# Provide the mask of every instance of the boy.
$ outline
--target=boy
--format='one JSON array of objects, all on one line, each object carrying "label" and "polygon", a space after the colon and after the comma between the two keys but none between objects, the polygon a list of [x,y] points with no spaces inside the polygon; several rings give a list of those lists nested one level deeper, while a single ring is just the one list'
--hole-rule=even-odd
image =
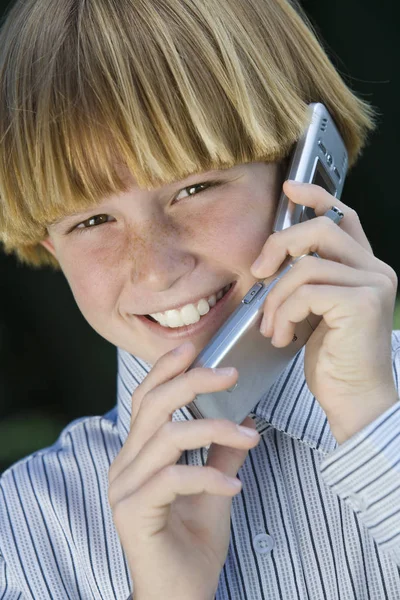
[{"label": "boy", "polygon": [[[397,281],[393,269],[375,257],[354,211],[317,186],[284,183],[284,190],[293,201],[314,208],[318,218],[271,236],[272,224],[290,150],[304,128],[308,102],[323,101],[336,121],[353,165],[372,125],[372,111],[344,85],[300,16],[300,9],[283,0],[174,0],[66,1],[30,0],[13,5],[1,32],[0,121],[0,234],[4,247],[32,265],[50,264],[63,270],[82,313],[94,329],[118,348],[118,406],[102,417],[81,417],[66,427],[55,444],[19,461],[2,475],[0,483],[0,589],[3,598],[125,598],[132,592],[136,600],[234,598],[397,598],[400,591],[400,484],[397,467],[399,414],[398,385],[400,337],[391,328]],[[240,428],[225,420],[192,420],[185,405],[198,393],[226,389],[234,384],[239,374],[200,369],[184,372],[254,282],[275,272],[287,254],[298,256],[313,250],[323,258],[305,257],[269,295],[264,334],[280,347],[289,344],[294,324],[312,312],[324,317],[317,330]],[[334,204],[345,213],[339,228],[322,215]]]}]

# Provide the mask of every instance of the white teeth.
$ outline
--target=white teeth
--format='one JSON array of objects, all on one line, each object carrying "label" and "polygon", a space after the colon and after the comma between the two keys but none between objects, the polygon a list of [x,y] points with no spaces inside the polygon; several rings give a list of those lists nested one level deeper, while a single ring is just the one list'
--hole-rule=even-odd
[{"label": "white teeth", "polygon": [[166,311],[166,313],[165,313],[168,326],[171,327],[178,327],[183,325],[184,324],[180,315],[180,311],[173,309],[174,310]]},{"label": "white teeth", "polygon": [[192,304],[188,304],[179,310],[175,309],[165,311],[165,313],[157,313],[149,315],[164,326],[174,328],[192,324],[198,322],[202,316],[208,313],[211,307],[215,306],[216,302],[221,299],[230,288],[232,284],[229,284],[216,294],[213,294],[206,299],[201,299],[196,305]]},{"label": "white teeth", "polygon": [[213,307],[216,303],[217,299],[215,294],[212,294],[207,300],[208,303],[210,307]]},{"label": "white teeth", "polygon": [[197,309],[193,304],[188,304],[190,305],[187,305],[179,311],[180,313],[180,318],[183,323],[183,324],[187,325],[192,324],[200,320],[201,315],[200,315],[198,310]]},{"label": "white teeth", "polygon": [[197,309],[200,315],[202,316],[208,313],[210,309],[210,307],[208,301],[204,299],[202,299],[198,302],[197,307]]}]

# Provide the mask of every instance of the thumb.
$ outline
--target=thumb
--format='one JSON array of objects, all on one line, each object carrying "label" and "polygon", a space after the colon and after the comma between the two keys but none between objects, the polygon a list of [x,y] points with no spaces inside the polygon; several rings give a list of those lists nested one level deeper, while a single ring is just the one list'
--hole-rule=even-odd
[{"label": "thumb", "polygon": [[[242,449],[219,445],[212,443],[208,452],[207,465],[215,468],[227,475],[231,477],[236,477],[239,470],[245,462],[249,449]],[[250,417],[246,417],[241,425],[252,429],[256,429],[254,420]]]}]

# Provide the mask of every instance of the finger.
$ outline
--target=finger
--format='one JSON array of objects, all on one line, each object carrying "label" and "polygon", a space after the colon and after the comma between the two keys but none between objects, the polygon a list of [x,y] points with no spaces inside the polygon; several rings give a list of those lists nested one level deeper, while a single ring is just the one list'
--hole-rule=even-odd
[{"label": "finger", "polygon": [[233,480],[212,467],[177,465],[172,465],[163,469],[151,478],[140,488],[133,493],[121,498],[113,508],[113,518],[117,528],[123,530],[127,522],[134,528],[140,529],[141,535],[150,536],[163,528],[169,515],[170,506],[178,496],[187,496],[201,494],[223,495],[231,497],[241,491],[241,482],[237,479]]},{"label": "finger", "polygon": [[[243,465],[247,457],[250,450],[255,447],[254,444],[250,448],[244,449],[230,447],[212,443],[209,449],[207,459],[207,466],[215,468],[227,475],[233,477],[238,477],[238,472]],[[217,528],[220,522],[220,516],[227,513],[227,507],[231,501],[231,497],[221,496],[216,498],[215,496],[205,495],[202,499],[201,508],[203,512],[208,518],[210,524],[215,523],[214,527]],[[246,417],[241,424],[246,427],[255,430],[256,426],[254,420],[250,417]],[[261,437],[259,435],[255,445],[259,445]]]},{"label": "finger", "polygon": [[333,222],[330,218],[322,216],[300,223],[281,231],[276,232],[269,236],[263,247],[259,257],[260,261],[255,270],[252,265],[251,272],[255,277],[264,278],[271,276],[276,272],[288,254],[293,257],[316,252],[322,257],[332,261],[342,263],[355,268],[375,271],[388,272],[390,267],[365,249],[355,240]]},{"label": "finger", "polygon": [[[243,464],[248,453],[249,447],[243,449],[235,447],[235,448],[220,443],[213,442],[210,447],[207,458],[207,465],[218,469],[228,475],[235,476]],[[244,420],[241,425],[256,432],[256,426],[254,420],[248,416]],[[254,440],[258,443],[260,440],[260,435],[254,436]]]},{"label": "finger", "polygon": [[[108,479],[110,484],[132,459],[131,446],[132,437],[131,433],[142,403],[143,399],[150,390],[164,382],[175,377],[186,370],[190,365],[194,358],[195,354],[195,348],[192,342],[189,341],[178,346],[169,352],[159,358],[143,381],[135,390],[132,396],[131,413],[130,431],[121,450],[111,465],[108,472]],[[149,428],[153,427],[153,431],[155,431],[153,424],[150,422],[146,424],[145,439],[152,434]],[[163,412],[163,421],[172,421],[172,413],[168,413]]]},{"label": "finger", "polygon": [[372,285],[352,288],[335,286],[306,284],[296,289],[276,311],[274,318],[274,326],[273,344],[277,347],[284,347],[292,341],[295,324],[301,322],[311,314],[321,315],[330,329],[342,329],[345,321],[348,328],[357,331],[357,335],[361,332],[365,332],[366,323],[370,331],[370,335],[373,340],[377,339],[382,332],[382,323],[386,323],[389,332],[391,328],[394,300],[392,293],[388,286],[387,281],[382,278],[379,285]]},{"label": "finger", "polygon": [[176,347],[159,358],[141,384],[136,388],[132,398],[131,421],[131,428],[140,409],[141,403],[145,395],[152,389],[184,372],[190,365],[193,361],[195,356],[195,347],[193,343],[189,341]]},{"label": "finger", "polygon": [[[254,447],[259,440],[259,434],[253,429],[241,428],[233,422],[223,419],[201,419],[188,422],[170,422],[163,425],[157,432],[143,447],[135,459],[129,463],[114,481],[109,490],[109,499],[111,506],[124,495],[130,494],[143,485],[147,480],[167,466],[176,463],[184,451],[205,447],[213,443],[231,448],[233,452],[222,466],[224,471],[228,469],[233,476],[237,474],[236,465],[243,457],[250,447]],[[239,455],[234,455],[237,449]]]},{"label": "finger", "polygon": [[194,368],[148,391],[141,401],[141,406],[124,445],[109,471],[109,482],[111,483],[119,474],[138,454],[144,445],[157,431],[162,425],[169,421],[173,412],[194,400],[197,394],[221,391],[233,385],[239,376],[235,368],[232,375],[223,374],[220,369],[202,368]]},{"label": "finger", "polygon": [[354,239],[367,251],[373,255],[373,251],[367,237],[361,225],[357,212],[332,195],[320,186],[313,184],[285,181],[283,188],[285,193],[293,202],[313,208],[317,216],[321,216],[334,205],[343,212],[344,217],[340,223],[340,228],[347,233]]},{"label": "finger", "polygon": [[232,375],[226,374],[223,369],[217,369],[197,367],[149,391],[144,399],[132,431],[132,448],[141,447],[166,421],[166,417],[194,400],[197,394],[203,394],[221,391],[233,385],[239,376],[237,370],[233,368]]},{"label": "finger", "polygon": [[350,287],[358,287],[368,285],[379,285],[382,275],[375,272],[366,271],[357,269],[335,262],[311,256],[306,256],[295,264],[291,270],[283,277],[277,283],[267,296],[264,306],[265,328],[262,333],[267,337],[272,336],[272,325],[274,321],[274,316],[276,311],[295,290],[306,284],[325,284]]}]

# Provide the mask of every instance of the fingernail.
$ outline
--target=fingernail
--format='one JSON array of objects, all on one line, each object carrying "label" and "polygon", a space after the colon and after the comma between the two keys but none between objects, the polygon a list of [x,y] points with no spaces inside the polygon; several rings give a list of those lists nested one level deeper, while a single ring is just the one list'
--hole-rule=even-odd
[{"label": "fingernail", "polygon": [[231,486],[237,488],[241,487],[242,484],[240,480],[236,478],[232,478],[226,475],[225,476],[226,480],[228,481]]},{"label": "fingernail", "polygon": [[190,342],[186,342],[177,347],[172,351],[172,354],[177,355],[179,355],[185,353],[189,346],[193,344]]},{"label": "fingernail", "polygon": [[287,183],[295,185],[304,185],[304,182],[302,182],[294,180],[287,180]]},{"label": "fingernail", "polygon": [[260,330],[261,334],[265,336],[267,334],[269,323],[268,317],[265,315],[264,315],[260,326]]},{"label": "fingernail", "polygon": [[236,425],[236,426],[240,433],[252,438],[256,437],[259,435],[257,431],[253,429],[245,427],[238,425]]},{"label": "fingernail", "polygon": [[251,266],[250,270],[253,272],[256,272],[261,265],[262,263],[262,258],[260,255],[256,260]]},{"label": "fingernail", "polygon": [[235,369],[231,367],[229,368],[212,368],[213,372],[217,374],[218,375],[222,375],[226,376],[231,375],[235,372]]}]

